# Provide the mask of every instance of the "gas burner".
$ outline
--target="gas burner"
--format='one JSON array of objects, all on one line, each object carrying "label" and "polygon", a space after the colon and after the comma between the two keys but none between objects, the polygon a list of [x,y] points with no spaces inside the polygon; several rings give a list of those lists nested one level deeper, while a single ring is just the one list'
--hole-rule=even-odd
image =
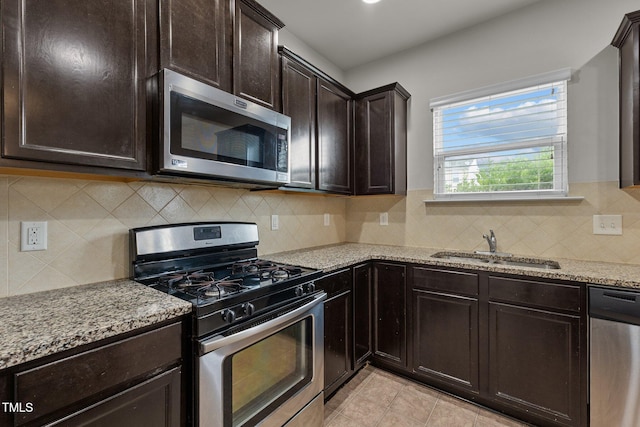
[{"label": "gas burner", "polygon": [[207,273],[200,271],[190,273],[186,272],[174,273],[160,280],[161,282],[172,288],[186,289],[199,288],[206,286],[214,282],[214,278],[211,273]]},{"label": "gas burner", "polygon": [[242,291],[245,287],[241,278],[235,279],[225,278],[223,279],[215,280],[198,289],[197,292],[199,296],[210,298],[216,297],[221,298],[227,295],[238,293]]},{"label": "gas burner", "polygon": [[288,279],[291,277],[301,274],[302,270],[297,267],[286,266],[276,265],[272,265],[272,266],[265,268],[260,271],[260,275],[263,280],[267,280],[270,279],[274,282],[276,282]]},{"label": "gas burner", "polygon": [[287,270],[282,268],[277,268],[279,269],[273,270],[270,274],[270,278],[271,276],[272,280],[277,281],[287,279],[290,275],[290,274]]},{"label": "gas burner", "polygon": [[275,266],[275,264],[269,261],[259,260],[253,260],[251,261],[236,262],[230,267],[233,275],[250,274],[256,274],[261,272],[265,269],[270,268]]}]

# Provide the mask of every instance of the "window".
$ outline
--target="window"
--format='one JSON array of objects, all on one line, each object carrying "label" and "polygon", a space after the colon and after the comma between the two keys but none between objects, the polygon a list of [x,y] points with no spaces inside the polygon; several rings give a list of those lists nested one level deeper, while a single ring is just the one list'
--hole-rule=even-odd
[{"label": "window", "polygon": [[567,174],[567,82],[570,76],[570,70],[562,71],[437,99],[431,102],[434,125],[434,175],[435,180],[434,197],[440,199],[532,198],[550,196],[566,196],[568,191]]}]

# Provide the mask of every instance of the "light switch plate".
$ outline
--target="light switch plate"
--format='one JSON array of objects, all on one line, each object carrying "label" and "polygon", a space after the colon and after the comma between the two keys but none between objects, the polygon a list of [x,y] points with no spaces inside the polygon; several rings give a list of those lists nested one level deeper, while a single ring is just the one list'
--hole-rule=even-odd
[{"label": "light switch plate", "polygon": [[612,235],[622,235],[622,215],[593,215],[593,234]]},{"label": "light switch plate", "polygon": [[388,224],[388,213],[386,212],[382,213],[380,213],[379,221],[381,226],[387,226]]},{"label": "light switch plate", "polygon": [[273,215],[271,215],[271,230],[273,230],[274,231],[279,229],[279,216],[275,214]]},{"label": "light switch plate", "polygon": [[325,213],[324,216],[324,226],[330,226],[330,215],[329,213]]}]

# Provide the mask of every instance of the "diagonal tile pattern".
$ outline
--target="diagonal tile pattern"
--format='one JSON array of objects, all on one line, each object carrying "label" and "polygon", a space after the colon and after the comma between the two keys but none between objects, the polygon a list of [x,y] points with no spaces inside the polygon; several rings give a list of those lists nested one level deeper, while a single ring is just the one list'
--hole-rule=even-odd
[{"label": "diagonal tile pattern", "polygon": [[[425,204],[424,200],[433,198],[432,190],[409,190],[407,197],[387,196],[350,198],[347,203],[347,241],[351,242],[465,250],[487,250],[486,242],[481,237],[490,229],[494,229],[498,238],[498,249],[505,252],[544,257],[557,257],[586,260],[637,264],[637,255],[640,244],[640,189],[619,189],[617,182],[600,182],[596,183],[576,183],[571,185],[571,195],[583,196],[585,200],[569,202],[555,201]],[[592,217],[597,214],[621,214],[623,218],[623,236],[593,235],[592,230]],[[380,212],[389,212],[389,226],[380,226],[378,216]]]},{"label": "diagonal tile pattern", "polygon": [[[345,198],[297,193],[259,192],[222,187],[138,181],[130,182],[0,175],[0,297],[120,278],[128,276],[128,228],[189,221],[232,220],[257,222],[260,234],[260,253],[265,254],[344,242],[353,242],[465,250],[487,249],[482,234],[493,228],[498,236],[498,249],[516,254],[636,264],[640,238],[640,189],[619,190],[616,182],[583,183],[571,185],[572,195],[583,195],[583,202],[554,202],[426,204],[422,201],[432,197],[431,190],[412,190],[406,197],[386,196]],[[48,221],[49,246],[47,251],[19,252],[20,221]],[[592,234],[592,218],[593,214],[623,214],[623,236],[597,236]],[[280,215],[280,229],[272,232],[270,218],[272,214]],[[380,212],[389,212],[389,226],[379,226]],[[323,226],[323,213],[331,213],[331,226]]]},{"label": "diagonal tile pattern", "polygon": [[367,365],[358,373],[325,404],[325,427],[523,427],[526,425],[494,413],[389,373]]},{"label": "diagonal tile pattern", "polygon": [[[273,192],[252,192],[247,190],[198,185],[185,185],[154,182],[123,182],[0,175],[0,297],[128,277],[129,273],[128,229],[136,227],[182,222],[227,220],[256,222],[259,226],[261,254],[292,250],[308,247],[339,243],[346,240],[345,223],[346,199],[298,194],[292,195]],[[20,221],[48,221],[48,247],[46,251],[20,252]],[[270,218],[273,213],[280,216],[280,230],[270,230]],[[324,213],[331,214],[331,226],[324,226]]]}]

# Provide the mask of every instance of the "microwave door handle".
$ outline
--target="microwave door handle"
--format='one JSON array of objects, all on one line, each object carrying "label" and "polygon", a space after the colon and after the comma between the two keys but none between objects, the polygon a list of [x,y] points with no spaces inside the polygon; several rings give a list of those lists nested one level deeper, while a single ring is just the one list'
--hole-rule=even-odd
[{"label": "microwave door handle", "polygon": [[303,315],[312,308],[321,303],[326,299],[326,293],[323,292],[315,296],[312,301],[294,310],[269,321],[230,335],[229,336],[217,335],[203,341],[199,341],[199,355],[201,356],[216,350],[225,346],[233,344],[246,339],[257,334],[267,333],[277,329]]}]

